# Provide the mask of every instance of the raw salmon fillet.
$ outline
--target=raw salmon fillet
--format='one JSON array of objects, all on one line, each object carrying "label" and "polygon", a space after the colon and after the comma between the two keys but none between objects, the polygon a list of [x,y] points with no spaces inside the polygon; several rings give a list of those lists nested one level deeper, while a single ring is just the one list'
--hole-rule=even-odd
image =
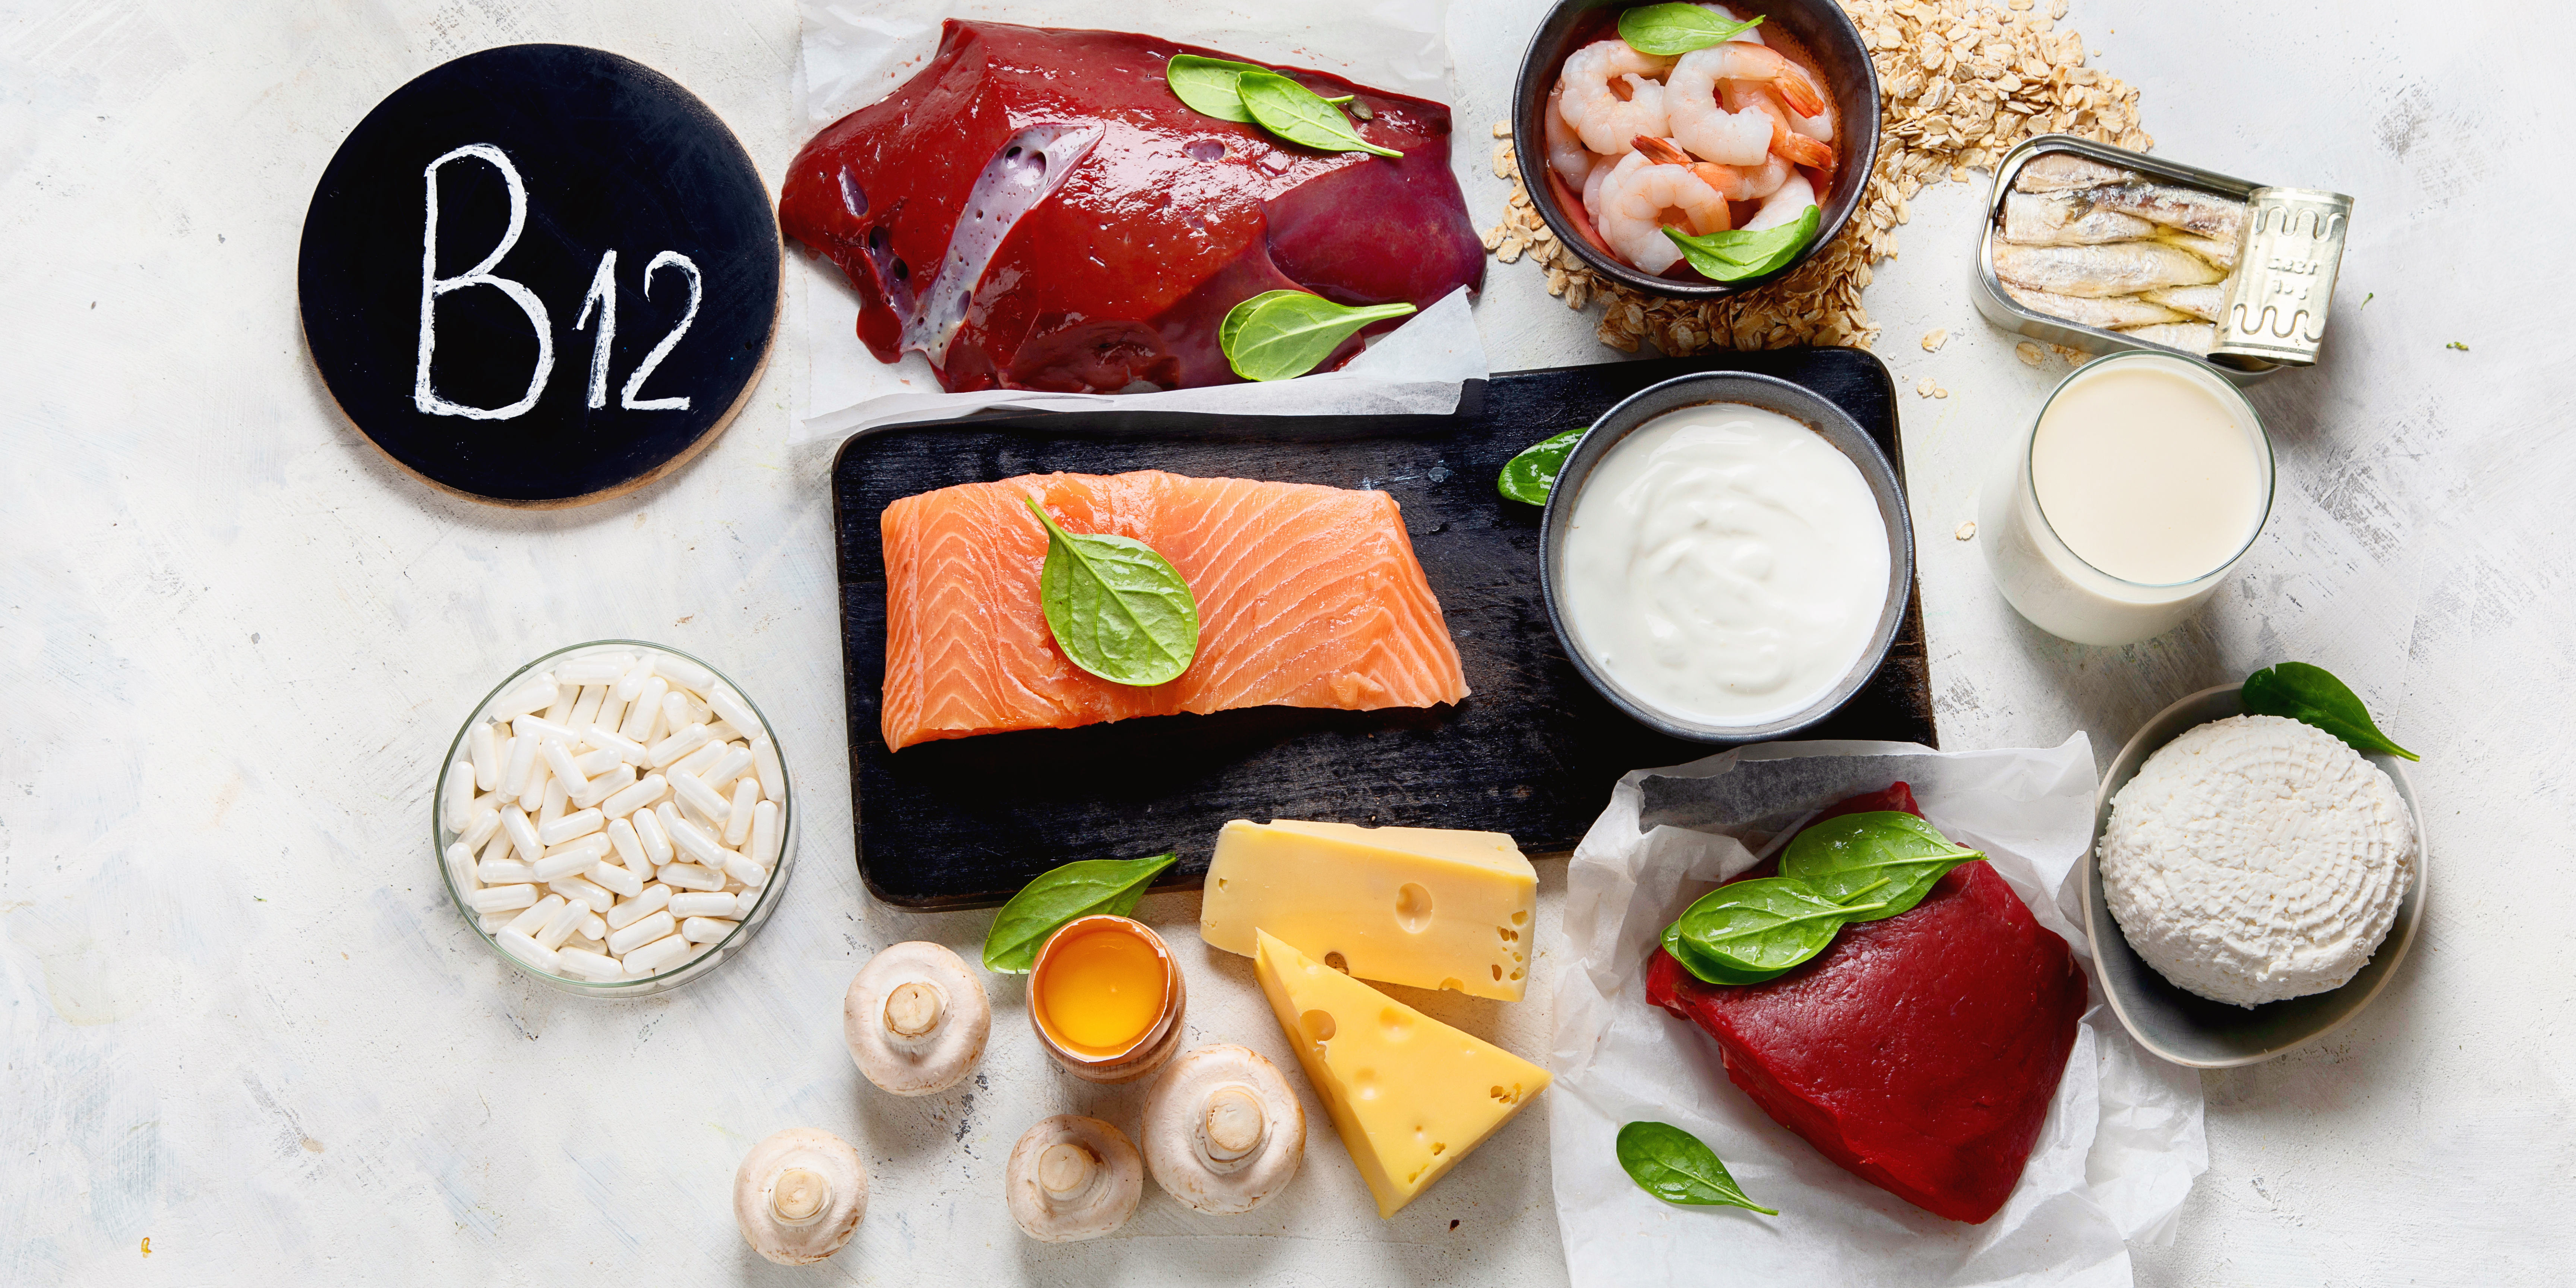
[{"label": "raw salmon fillet", "polygon": [[[2088,989],[2063,939],[2039,925],[2007,883],[1982,861],[1955,869],[1913,910],[1886,920],[1845,926],[1827,952],[1779,979],[1753,986],[1708,986],[1658,948],[1648,969],[1647,999],[1706,1030],[1719,1046],[1729,1078],[1773,1118],[1847,1170],[1938,1216],[1979,1224],[2000,1210],[2018,1182],[2067,1063]],[[1893,789],[1835,807],[1823,816],[1875,809],[1914,810],[1910,795]],[[1738,879],[1777,873],[1769,862]]]},{"label": "raw salmon fillet", "polygon": [[[1108,476],[1055,473],[950,487],[896,500],[881,516],[889,620],[881,724],[888,747],[1020,729],[1069,727],[1141,716],[1271,705],[1367,710],[1455,702],[1469,694],[1458,656],[1391,496],[1381,492],[1144,471]],[[1196,597],[1201,622],[1199,648],[1188,670],[1169,683],[1144,689],[1105,681],[1077,667],[1056,647],[1037,590],[1049,539],[1022,499],[1035,498],[1070,533],[1107,533],[1142,541],[1173,563]]]}]

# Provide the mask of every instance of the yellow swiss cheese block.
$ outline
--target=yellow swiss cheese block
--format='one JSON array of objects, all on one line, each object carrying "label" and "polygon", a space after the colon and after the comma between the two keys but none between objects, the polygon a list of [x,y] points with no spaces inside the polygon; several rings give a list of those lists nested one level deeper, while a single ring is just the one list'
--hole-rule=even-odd
[{"label": "yellow swiss cheese block", "polygon": [[1551,1082],[1549,1072],[1479,1038],[1454,1029],[1308,957],[1267,932],[1257,932],[1256,969],[1263,991],[1385,1218],[1405,1206],[1496,1131]]},{"label": "yellow swiss cheese block", "polygon": [[1208,945],[1252,957],[1257,929],[1361,978],[1515,1001],[1524,996],[1535,901],[1535,871],[1507,834],[1279,820],[1266,825],[1236,819],[1222,828],[1204,888],[1201,929]]}]

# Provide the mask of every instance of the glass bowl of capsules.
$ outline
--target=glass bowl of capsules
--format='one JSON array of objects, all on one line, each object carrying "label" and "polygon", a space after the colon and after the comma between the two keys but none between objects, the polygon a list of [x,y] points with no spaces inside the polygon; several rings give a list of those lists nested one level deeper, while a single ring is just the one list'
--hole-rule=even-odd
[{"label": "glass bowl of capsules", "polygon": [[458,909],[489,946],[513,967],[560,991],[595,997],[638,997],[664,992],[704,975],[741,950],[771,915],[787,883],[797,844],[792,793],[774,729],[738,686],[703,660],[660,644],[602,639],[558,649],[520,667],[486,696],[454,738],[432,795],[432,853]]}]

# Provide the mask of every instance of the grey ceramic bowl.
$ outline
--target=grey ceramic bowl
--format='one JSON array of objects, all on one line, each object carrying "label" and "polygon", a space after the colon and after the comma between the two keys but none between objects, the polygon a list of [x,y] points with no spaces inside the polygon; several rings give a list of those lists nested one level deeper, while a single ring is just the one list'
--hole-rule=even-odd
[{"label": "grey ceramic bowl", "polygon": [[[1716,371],[1681,376],[1643,389],[1606,411],[1575,447],[1552,487],[1541,526],[1541,590],[1551,623],[1578,672],[1614,705],[1637,721],[1672,737],[1713,744],[1742,744],[1787,736],[1825,719],[1858,692],[1882,664],[1901,623],[1914,579],[1914,548],[1905,494],[1892,465],[1876,443],[1841,408],[1804,387],[1774,377],[1746,372]],[[1872,492],[1888,534],[1890,571],[1881,613],[1869,647],[1836,685],[1808,707],[1782,719],[1751,726],[1717,726],[1668,713],[1626,692],[1596,666],[1568,628],[1561,599],[1564,585],[1563,548],[1575,503],[1598,464],[1629,434],[1669,412],[1711,403],[1741,404],[1772,411],[1808,426],[1855,463]]]},{"label": "grey ceramic bowl", "polygon": [[2416,824],[2418,845],[2414,878],[2388,932],[2374,956],[2353,979],[2339,989],[2248,1009],[2202,998],[2172,985],[2136,954],[2111,915],[2101,889],[2097,847],[2111,816],[2111,801],[2155,751],[2195,726],[2243,713],[2238,684],[2193,693],[2157,714],[2124,746],[2100,783],[2093,849],[2084,860],[2083,896],[2096,971],[2115,1014],[2134,1039],[2159,1058],[2191,1067],[2222,1068],[2259,1063],[2322,1037],[2349,1021],[2380,994],[2408,952],[2419,924],[2429,882],[2430,846],[2424,831],[2424,815],[2398,758],[2365,752],[2367,758],[2388,774]]},{"label": "grey ceramic bowl", "polygon": [[1541,23],[1522,59],[1514,94],[1513,124],[1519,168],[1531,200],[1545,222],[1578,257],[1599,273],[1639,291],[1672,298],[1713,299],[1761,286],[1785,276],[1834,239],[1854,212],[1874,166],[1879,139],[1879,83],[1865,43],[1849,17],[1834,0],[1736,0],[1729,7],[1743,16],[1763,15],[1763,31],[1782,33],[1811,56],[1834,106],[1836,163],[1832,188],[1821,208],[1818,234],[1796,258],[1771,274],[1723,284],[1697,277],[1673,278],[1643,273],[1600,249],[1583,236],[1548,182],[1542,114],[1566,56],[1586,43],[1615,37],[1618,13],[1651,0],[1561,0]]}]

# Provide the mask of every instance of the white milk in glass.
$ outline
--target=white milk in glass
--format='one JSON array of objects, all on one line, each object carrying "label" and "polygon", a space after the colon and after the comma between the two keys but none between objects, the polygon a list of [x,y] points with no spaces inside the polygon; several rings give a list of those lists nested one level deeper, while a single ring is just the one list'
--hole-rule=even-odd
[{"label": "white milk in glass", "polygon": [[2027,619],[2058,637],[2085,644],[2125,644],[2162,634],[2197,610],[2260,531],[2271,503],[2274,461],[2257,413],[2234,387],[2196,361],[2137,351],[2098,359],[2069,376],[1999,462],[1982,493],[1979,530],[1989,568],[2005,597]]}]

